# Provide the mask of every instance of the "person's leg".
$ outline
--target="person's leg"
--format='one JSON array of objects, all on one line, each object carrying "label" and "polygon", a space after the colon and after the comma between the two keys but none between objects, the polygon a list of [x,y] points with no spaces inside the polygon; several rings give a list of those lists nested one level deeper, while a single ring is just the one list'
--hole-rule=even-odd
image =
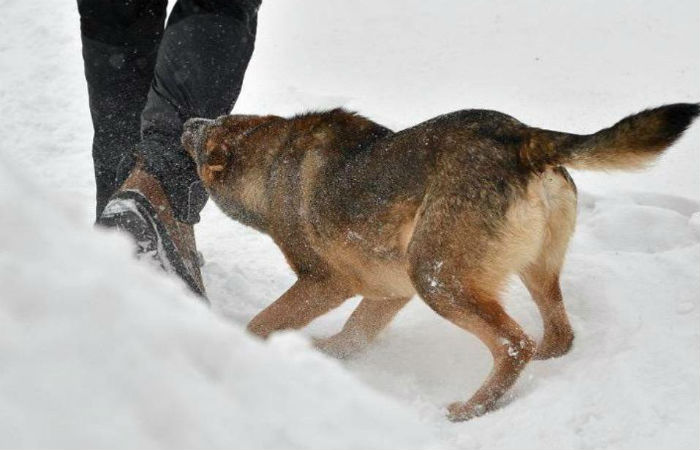
[{"label": "person's leg", "polygon": [[258,0],[179,0],[173,8],[159,48],[153,81],[141,119],[142,142],[137,146],[139,155],[143,160],[145,170],[156,177],[162,184],[176,218],[182,222],[193,224],[199,221],[199,214],[208,197],[198,178],[195,165],[180,143],[183,122],[192,117],[215,118],[230,112],[241,88],[243,77],[253,50],[257,19]]},{"label": "person's leg", "polygon": [[93,155],[96,184],[96,216],[100,216],[108,200],[124,181],[126,170],[119,174],[118,167],[131,164],[131,154],[140,140],[140,122],[142,113],[152,81],[158,47],[163,33],[166,13],[167,0],[150,0],[134,2],[121,2],[105,0],[77,0],[80,17],[82,48],[94,131],[93,146]]},{"label": "person's leg", "polygon": [[208,198],[198,178],[194,164],[179,142],[183,123],[190,117],[212,118],[229,113],[240,91],[244,73],[252,53],[257,19],[258,0],[180,0],[174,8],[158,49],[153,79],[141,117],[141,141],[136,144],[134,155],[121,164],[120,173],[128,171],[128,176],[116,194],[112,197],[98,221],[102,225],[121,228],[135,237],[141,253],[153,255],[166,270],[177,273],[196,293],[204,296],[204,287],[201,279],[192,225],[199,221],[199,213]]}]

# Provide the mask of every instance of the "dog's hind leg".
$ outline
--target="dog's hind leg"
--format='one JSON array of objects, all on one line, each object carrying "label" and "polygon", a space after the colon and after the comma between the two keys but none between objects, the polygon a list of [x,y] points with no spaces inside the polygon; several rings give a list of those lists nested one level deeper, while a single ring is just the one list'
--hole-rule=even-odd
[{"label": "dog's hind leg", "polygon": [[[448,406],[448,417],[454,421],[468,420],[494,409],[497,401],[516,381],[520,373],[534,353],[535,344],[505,311],[499,303],[497,293],[488,287],[490,280],[477,277],[465,277],[460,274],[455,274],[454,284],[440,278],[425,282],[420,281],[422,269],[418,269],[415,275],[419,292],[429,306],[439,314],[456,325],[475,334],[489,349],[493,358],[493,367],[487,379],[471,398],[466,402],[455,402]],[[445,276],[449,273],[446,269]]]},{"label": "dog's hind leg", "polygon": [[520,276],[537,305],[543,320],[543,338],[536,351],[534,358],[545,359],[560,356],[568,352],[572,344],[574,335],[566,313],[559,282],[559,277],[569,240],[575,226],[576,214],[576,195],[573,183],[565,172],[561,169],[557,171],[551,171],[543,175],[545,189],[547,192],[549,213],[541,249],[537,258],[520,271]]},{"label": "dog's hind leg", "polygon": [[346,357],[363,349],[368,346],[406,304],[411,297],[399,297],[388,299],[380,299],[364,298],[351,315],[340,332],[330,337],[322,339],[316,339],[315,344],[319,349],[330,355],[340,358]]},{"label": "dog's hind leg", "polygon": [[353,294],[342,285],[331,278],[324,278],[320,279],[309,277],[301,278],[279,298],[253,318],[247,327],[248,331],[261,337],[266,338],[271,332],[287,329],[301,329],[314,319],[337,307]]},{"label": "dog's hind leg", "polygon": [[494,238],[500,234],[490,234],[479,221],[478,213],[468,217],[440,212],[431,217],[429,212],[418,226],[409,247],[410,276],[417,291],[430,307],[443,317],[460,327],[475,334],[489,349],[493,358],[493,367],[487,379],[468,401],[452,403],[448,408],[448,417],[455,421],[466,420],[493,410],[498,400],[516,381],[520,373],[534,353],[535,344],[499,304],[499,294],[508,275],[513,272],[518,259]]},{"label": "dog's hind leg", "polygon": [[567,353],[571,347],[574,336],[564,305],[559,282],[559,272],[550,271],[540,265],[534,264],[520,273],[521,277],[537,305],[543,320],[544,331],[542,341],[538,344],[534,359],[546,359],[561,356]]}]

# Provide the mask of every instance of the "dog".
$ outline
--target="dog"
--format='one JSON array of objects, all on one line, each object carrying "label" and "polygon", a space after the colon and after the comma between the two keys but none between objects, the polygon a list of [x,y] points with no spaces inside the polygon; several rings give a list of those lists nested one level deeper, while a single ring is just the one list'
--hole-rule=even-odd
[{"label": "dog", "polygon": [[[570,237],[574,231],[577,209],[576,187],[566,168],[599,170],[643,168],[677,140],[699,113],[699,104],[670,104],[631,115],[608,128],[587,136],[530,127],[505,114],[487,110],[465,110],[442,115],[397,133],[364,117],[342,109],[304,114],[289,119],[276,116],[230,115],[213,120],[189,119],[185,124],[181,142],[196,163],[199,176],[214,202],[230,217],[271,236],[298,277],[297,283],[250,321],[248,331],[264,338],[276,330],[299,329],[357,294],[364,297],[338,335],[314,341],[325,352],[344,358],[368,345],[416,293],[439,315],[477,336],[491,351],[494,367],[482,386],[467,400],[448,405],[448,418],[454,421],[466,420],[491,411],[530,360],[562,356],[571,348],[574,336],[562,298],[559,277]],[[510,274],[519,275],[537,305],[544,324],[543,339],[537,346],[500,304],[501,292]]]}]

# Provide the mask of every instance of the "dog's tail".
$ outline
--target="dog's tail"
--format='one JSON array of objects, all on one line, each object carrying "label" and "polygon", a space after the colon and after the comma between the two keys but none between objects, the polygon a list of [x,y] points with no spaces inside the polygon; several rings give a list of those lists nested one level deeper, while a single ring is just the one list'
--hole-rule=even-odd
[{"label": "dog's tail", "polygon": [[533,128],[520,151],[520,159],[522,164],[534,170],[542,170],[548,166],[557,166],[562,165],[576,169],[595,170],[636,169],[648,166],[667,148],[676,141],[700,113],[700,103],[677,103],[646,110],[623,119],[611,127],[590,135],[577,135]]}]

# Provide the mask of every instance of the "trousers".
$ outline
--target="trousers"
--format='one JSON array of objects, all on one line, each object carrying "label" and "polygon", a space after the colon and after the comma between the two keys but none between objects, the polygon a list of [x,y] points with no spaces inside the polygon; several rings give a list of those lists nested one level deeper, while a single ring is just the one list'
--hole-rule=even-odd
[{"label": "trousers", "polygon": [[96,183],[96,216],[100,215],[108,200],[122,184],[138,160],[142,161],[144,169],[160,180],[177,220],[193,224],[199,221],[199,214],[207,200],[207,195],[198,178],[195,165],[180,143],[183,122],[192,117],[215,118],[230,112],[240,92],[244,75],[253,51],[257,24],[257,13],[261,0],[177,0],[165,24],[168,0],[77,0],[80,19],[82,48],[94,134],[92,150]]}]

